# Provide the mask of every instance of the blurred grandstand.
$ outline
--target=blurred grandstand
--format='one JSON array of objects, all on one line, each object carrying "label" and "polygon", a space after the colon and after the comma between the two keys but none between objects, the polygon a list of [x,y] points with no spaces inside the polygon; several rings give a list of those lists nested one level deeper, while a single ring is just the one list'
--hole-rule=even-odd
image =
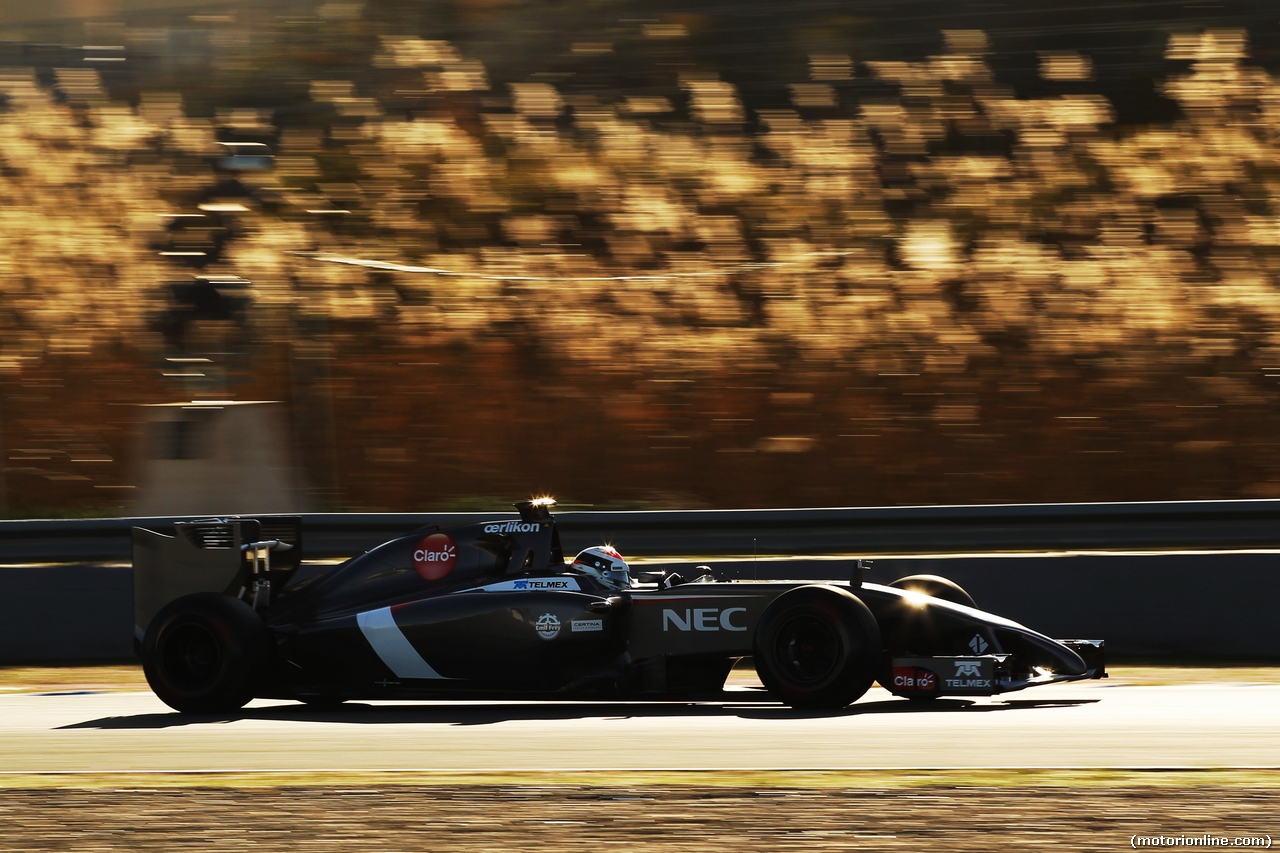
[{"label": "blurred grandstand", "polygon": [[0,26],[0,393],[3,513],[127,512],[136,478],[137,404],[193,399],[285,400],[317,508],[416,510],[546,490],[582,503],[641,506],[835,505],[1279,496],[1280,262],[1280,61],[1268,3],[1134,3],[1088,14],[1054,4],[824,3],[653,3],[367,2],[115,10],[111,15],[50,17],[8,10]]}]

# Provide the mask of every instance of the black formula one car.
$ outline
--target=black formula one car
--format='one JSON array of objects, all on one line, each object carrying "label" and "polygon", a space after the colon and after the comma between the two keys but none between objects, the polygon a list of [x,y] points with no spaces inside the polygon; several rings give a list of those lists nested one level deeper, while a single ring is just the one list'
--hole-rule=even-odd
[{"label": "black formula one car", "polygon": [[631,576],[615,550],[595,547],[566,563],[549,500],[516,503],[520,517],[446,528],[427,526],[325,570],[298,573],[302,560],[301,523],[296,516],[179,521],[172,536],[136,527],[133,532],[135,627],[147,680],[159,698],[181,713],[227,713],[258,696],[332,705],[346,700],[474,698],[723,699],[726,678],[736,662],[750,656],[767,693],[733,693],[736,701],[759,695],[800,708],[841,708],[860,698],[876,680],[893,694],[917,701],[943,696],[985,696],[1048,683],[1105,676],[1103,641],[1058,641],[978,608],[963,590],[943,578],[916,575],[886,586],[863,583],[856,567],[849,582],[731,581],[700,565],[687,579],[661,572]]}]

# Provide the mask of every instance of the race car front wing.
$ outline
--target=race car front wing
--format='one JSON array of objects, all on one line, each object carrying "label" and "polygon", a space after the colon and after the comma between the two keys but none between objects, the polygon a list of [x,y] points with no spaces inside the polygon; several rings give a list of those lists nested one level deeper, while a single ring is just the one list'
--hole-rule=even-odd
[{"label": "race car front wing", "polygon": [[1037,666],[1027,669],[1019,668],[1013,655],[1001,654],[963,656],[895,657],[891,663],[890,683],[885,685],[892,693],[910,698],[932,698],[938,696],[989,696],[1053,683],[1106,678],[1104,640],[1063,640],[1058,642],[1080,655],[1086,665],[1085,671],[1077,674],[1059,674]]}]

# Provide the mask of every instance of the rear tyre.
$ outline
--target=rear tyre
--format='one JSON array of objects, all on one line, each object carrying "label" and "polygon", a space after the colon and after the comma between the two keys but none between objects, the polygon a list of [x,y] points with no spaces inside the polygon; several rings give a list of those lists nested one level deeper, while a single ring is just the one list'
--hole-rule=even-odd
[{"label": "rear tyre", "polygon": [[872,685],[881,656],[880,632],[874,616],[862,601],[843,588],[814,584],[785,592],[772,602],[757,624],[754,646],[754,660],[760,680],[771,693],[785,703],[799,709],[831,709],[844,707],[860,698]]},{"label": "rear tyre", "polygon": [[957,584],[950,580],[940,576],[923,574],[904,577],[890,583],[889,587],[914,591],[949,602],[971,607],[976,609],[977,605],[971,595]]},{"label": "rear tyre", "polygon": [[270,635],[260,616],[247,603],[226,594],[197,593],[179,598],[164,607],[150,623],[143,642],[142,655],[145,677],[156,695],[169,706],[182,713],[227,713],[240,708],[251,699],[269,665]]}]

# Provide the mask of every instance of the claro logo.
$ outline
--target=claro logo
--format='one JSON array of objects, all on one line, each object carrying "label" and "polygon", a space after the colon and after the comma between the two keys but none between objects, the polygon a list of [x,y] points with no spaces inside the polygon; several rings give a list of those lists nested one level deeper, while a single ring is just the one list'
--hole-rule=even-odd
[{"label": "claro logo", "polygon": [[686,608],[682,612],[670,609],[662,610],[663,632],[674,630],[682,632],[715,632],[722,631],[743,632],[749,630],[743,622],[746,608],[740,607],[722,609],[712,608]]},{"label": "claro logo", "polygon": [[456,542],[446,533],[434,533],[419,541],[413,553],[413,565],[415,570],[424,580],[433,581],[446,577],[455,568],[457,557]]},{"label": "claro logo", "polygon": [[914,691],[936,691],[938,687],[938,680],[936,674],[928,670],[910,666],[895,666],[893,670],[893,686],[901,690]]}]

